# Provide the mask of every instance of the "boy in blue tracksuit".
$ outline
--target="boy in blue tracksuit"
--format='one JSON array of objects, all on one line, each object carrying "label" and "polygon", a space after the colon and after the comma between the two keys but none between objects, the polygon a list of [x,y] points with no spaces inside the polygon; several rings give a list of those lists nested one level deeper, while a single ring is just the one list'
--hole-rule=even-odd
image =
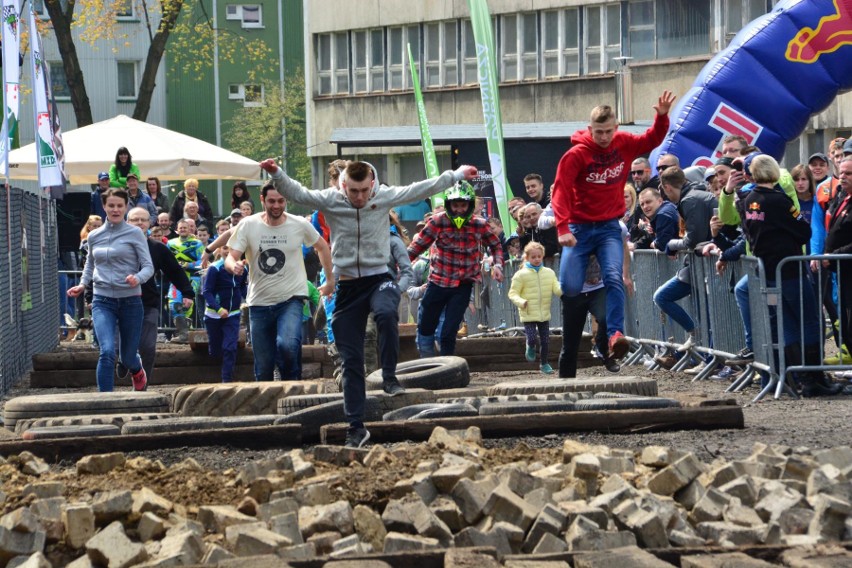
[{"label": "boy in blue tracksuit", "polygon": [[248,273],[244,272],[238,276],[227,272],[224,267],[224,259],[229,253],[229,248],[225,246],[217,250],[220,259],[208,266],[203,285],[203,294],[206,304],[204,321],[208,336],[209,354],[213,357],[222,358],[222,382],[227,383],[233,380],[239,334],[240,306],[247,293],[247,281]]}]

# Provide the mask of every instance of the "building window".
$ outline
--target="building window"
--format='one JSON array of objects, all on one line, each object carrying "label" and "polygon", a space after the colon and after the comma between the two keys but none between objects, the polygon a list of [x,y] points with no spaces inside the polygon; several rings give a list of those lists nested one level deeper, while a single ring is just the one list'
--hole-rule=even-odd
[{"label": "building window", "polygon": [[318,94],[322,95],[339,94],[349,94],[349,47],[348,36],[346,32],[330,34],[318,34],[316,42],[318,81]]},{"label": "building window", "polygon": [[52,93],[58,99],[69,99],[71,95],[66,78],[64,67],[62,61],[48,61],[48,67],[50,76]]},{"label": "building window", "polygon": [[637,60],[654,60],[710,53],[711,30],[712,26],[710,0],[642,0],[630,2],[628,6],[628,34],[631,57]]},{"label": "building window", "polygon": [[620,41],[620,5],[616,4],[585,6],[584,11],[584,70],[586,74],[604,73],[614,70],[613,58],[621,56]]},{"label": "building window", "polygon": [[240,5],[230,4],[226,6],[226,20],[241,21],[241,28],[262,28],[262,9],[261,5]]},{"label": "building window", "polygon": [[724,0],[723,4],[724,16],[724,26],[726,45],[730,42],[737,33],[746,25],[753,20],[767,13],[771,6],[767,6],[767,0]]},{"label": "building window", "polygon": [[117,19],[121,20],[134,19],[135,15],[134,13],[134,9],[132,0],[119,0],[115,5]]},{"label": "building window", "polygon": [[470,19],[462,21],[462,83],[465,85],[473,85],[478,84],[478,64],[475,39]]},{"label": "building window", "polygon": [[425,87],[431,87],[454,86],[459,84],[458,71],[458,21],[449,21],[428,24],[424,25],[424,47]]},{"label": "building window", "polygon": [[418,73],[420,69],[420,31],[418,26],[413,26],[388,28],[387,33],[388,90],[395,91],[413,87],[411,80],[411,73],[408,55],[408,48],[410,44],[412,56]]},{"label": "building window", "polygon": [[355,93],[380,92],[385,90],[384,69],[384,35],[382,29],[352,31],[353,84]]},{"label": "building window", "polygon": [[538,78],[538,41],[537,18],[535,13],[505,15],[501,19],[501,39],[500,43],[501,65],[501,81],[518,81]]},{"label": "building window", "polygon": [[229,100],[242,102],[244,107],[259,107],[264,105],[264,93],[262,85],[248,84],[229,84]]},{"label": "building window", "polygon": [[117,62],[118,86],[118,97],[122,99],[133,99],[137,97],[138,93],[138,85],[137,72],[138,62],[132,61]]},{"label": "building window", "polygon": [[580,42],[579,11],[578,7],[554,11],[546,11],[542,13],[541,39],[542,52],[541,61],[542,77],[553,78],[579,75],[579,46]]}]

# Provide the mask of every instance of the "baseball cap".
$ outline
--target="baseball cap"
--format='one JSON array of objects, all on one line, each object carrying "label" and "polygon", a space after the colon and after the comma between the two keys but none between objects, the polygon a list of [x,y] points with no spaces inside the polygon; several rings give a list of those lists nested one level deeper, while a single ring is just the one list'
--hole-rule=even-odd
[{"label": "baseball cap", "polygon": [[103,171],[99,173],[98,174],[97,178],[98,180],[105,179],[109,179],[109,175],[107,172],[103,172]]},{"label": "baseball cap", "polygon": [[127,174],[126,179],[133,178],[138,180],[139,178],[136,173],[131,172]]},{"label": "baseball cap", "polygon": [[819,159],[829,164],[829,160],[825,154],[821,152],[816,152],[811,155],[808,159],[808,163],[815,159]]},{"label": "baseball cap", "polygon": [[755,157],[763,154],[760,152],[753,152],[744,157],[743,164],[744,168],[743,170],[746,175],[750,176],[752,175],[750,171],[750,166]]},{"label": "baseball cap", "polygon": [[714,167],[710,167],[705,170],[704,175],[704,181],[708,181],[712,178],[716,176],[716,172]]},{"label": "baseball cap", "polygon": [[239,208],[235,208],[230,212],[230,216],[234,216],[237,215],[242,216],[242,212]]},{"label": "baseball cap", "polygon": [[843,146],[843,152],[844,154],[848,154],[852,153],[852,138],[851,138],[845,142]]},{"label": "baseball cap", "polygon": [[734,159],[729,156],[724,156],[720,158],[715,162],[715,166],[725,166],[731,168],[733,167],[733,160]]},{"label": "baseball cap", "polygon": [[684,169],[684,174],[687,180],[694,183],[699,183],[704,181],[704,176],[706,169],[704,166],[691,166]]}]

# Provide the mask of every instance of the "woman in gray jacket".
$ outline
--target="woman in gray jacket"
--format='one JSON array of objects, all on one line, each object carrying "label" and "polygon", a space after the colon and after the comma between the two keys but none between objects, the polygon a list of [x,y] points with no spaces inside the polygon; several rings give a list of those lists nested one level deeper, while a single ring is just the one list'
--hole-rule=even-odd
[{"label": "woman in gray jacket", "polygon": [[96,374],[99,392],[111,392],[114,386],[115,348],[115,330],[117,324],[120,335],[119,355],[122,362],[131,372],[134,390],[141,391],[146,389],[147,378],[137,351],[140,338],[144,311],[141,296],[141,283],[150,279],[154,271],[152,262],[144,234],[135,227],[124,221],[129,197],[126,190],[112,188],[102,193],[101,197],[106,213],[106,224],[88,234],[89,250],[80,284],[68,289],[68,296],[76,297],[82,294],[89,283],[93,284],[92,317],[100,348]]}]

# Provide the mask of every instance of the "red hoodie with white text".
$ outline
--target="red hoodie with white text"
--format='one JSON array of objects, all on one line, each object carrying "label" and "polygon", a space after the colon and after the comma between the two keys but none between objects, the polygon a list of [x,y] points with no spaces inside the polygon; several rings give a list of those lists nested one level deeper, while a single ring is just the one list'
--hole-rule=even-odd
[{"label": "red hoodie with white text", "polygon": [[662,143],[669,126],[668,115],[655,114],[654,124],[641,136],[622,131],[615,131],[611,144],[605,149],[594,142],[588,129],[577,131],[571,138],[572,146],[562,157],[558,166],[551,200],[559,235],[571,233],[568,223],[582,223],[606,221],[619,218],[625,214],[624,186],[630,175],[630,165],[638,156],[648,153]]}]

